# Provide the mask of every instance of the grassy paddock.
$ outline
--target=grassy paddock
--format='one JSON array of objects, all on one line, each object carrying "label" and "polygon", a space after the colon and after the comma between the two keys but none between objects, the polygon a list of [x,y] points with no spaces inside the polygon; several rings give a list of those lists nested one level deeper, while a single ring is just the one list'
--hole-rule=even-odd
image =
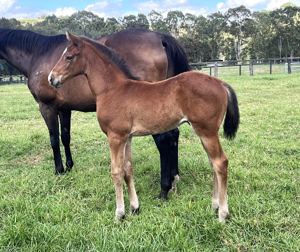
[{"label": "grassy paddock", "polygon": [[[217,213],[211,211],[212,181],[212,173],[206,156],[196,136],[187,124],[180,127],[179,162],[181,179],[176,192],[172,193],[168,201],[154,199],[159,192],[160,184],[159,156],[151,137],[133,138],[133,162],[135,169],[135,183],[141,206],[140,214],[135,216],[128,215],[123,223],[114,223],[115,198],[113,184],[110,177],[110,163],[108,146],[104,134],[100,132],[94,113],[86,113],[74,112],[72,119],[72,148],[75,166],[70,174],[55,177],[53,159],[47,130],[36,103],[25,85],[0,86],[0,250],[5,251],[161,251],[263,250],[295,251],[300,249],[300,192],[299,188],[300,146],[300,75],[296,74],[254,75],[252,76],[225,76],[224,80],[233,86],[238,96],[240,106],[241,122],[237,137],[234,141],[230,142],[221,137],[221,142],[230,162],[228,184],[230,218],[225,225],[218,222]],[[127,212],[129,208],[128,195],[124,193]]]}]

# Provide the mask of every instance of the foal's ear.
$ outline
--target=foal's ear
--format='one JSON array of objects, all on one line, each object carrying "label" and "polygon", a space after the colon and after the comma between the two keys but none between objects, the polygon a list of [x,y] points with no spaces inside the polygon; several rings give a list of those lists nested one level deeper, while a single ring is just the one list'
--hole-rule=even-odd
[{"label": "foal's ear", "polygon": [[77,36],[73,35],[67,31],[66,34],[67,39],[72,43],[77,46],[80,47],[83,45],[83,44],[82,40],[78,37]]}]

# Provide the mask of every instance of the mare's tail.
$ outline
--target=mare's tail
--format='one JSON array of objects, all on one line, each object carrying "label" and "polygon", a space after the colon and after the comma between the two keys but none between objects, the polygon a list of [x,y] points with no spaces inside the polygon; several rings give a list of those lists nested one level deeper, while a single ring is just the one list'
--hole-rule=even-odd
[{"label": "mare's tail", "polygon": [[235,138],[236,133],[238,129],[240,119],[238,103],[236,95],[233,89],[229,84],[225,83],[223,83],[224,87],[225,87],[228,94],[228,101],[227,110],[223,127],[224,131],[224,134],[227,139],[231,139]]},{"label": "mare's tail", "polygon": [[159,33],[160,37],[161,37],[162,43],[165,48],[168,60],[168,77],[171,77],[179,74],[185,72],[190,71],[190,68],[188,60],[186,53],[184,49],[175,38],[169,35]]}]

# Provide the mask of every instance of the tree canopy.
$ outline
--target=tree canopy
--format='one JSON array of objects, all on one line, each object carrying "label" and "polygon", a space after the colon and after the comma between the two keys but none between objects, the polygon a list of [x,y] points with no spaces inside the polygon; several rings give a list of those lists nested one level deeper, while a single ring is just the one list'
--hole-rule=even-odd
[{"label": "tree canopy", "polygon": [[69,17],[65,17],[47,16],[36,22],[26,22],[26,20],[21,20],[0,18],[0,28],[27,29],[46,35],[51,35],[63,33],[67,30],[78,35],[84,35],[93,38],[98,38],[131,27],[147,29],[172,35],[181,43],[186,50],[190,62],[208,61],[218,59],[229,60],[273,58],[300,56],[300,7],[290,4],[285,4],[281,8],[271,11],[265,11],[253,12],[244,6],[229,9],[223,13],[219,12],[213,13],[207,16],[197,16],[189,13],[184,14],[180,11],[169,11],[165,17],[159,12],[152,10],[147,16],[143,14],[125,16],[121,18],[117,19],[113,17],[105,19],[86,11],[80,11]]}]

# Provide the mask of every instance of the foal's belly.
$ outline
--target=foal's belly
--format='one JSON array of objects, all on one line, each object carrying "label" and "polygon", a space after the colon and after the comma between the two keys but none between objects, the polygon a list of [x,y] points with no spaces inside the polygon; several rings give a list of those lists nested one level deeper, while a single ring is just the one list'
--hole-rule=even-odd
[{"label": "foal's belly", "polygon": [[135,121],[132,127],[131,132],[130,134],[134,136],[143,136],[157,134],[166,132],[176,128],[177,127],[182,123],[186,121],[186,119],[181,117],[182,118],[158,118],[151,120],[147,121],[143,120],[135,120]]}]

